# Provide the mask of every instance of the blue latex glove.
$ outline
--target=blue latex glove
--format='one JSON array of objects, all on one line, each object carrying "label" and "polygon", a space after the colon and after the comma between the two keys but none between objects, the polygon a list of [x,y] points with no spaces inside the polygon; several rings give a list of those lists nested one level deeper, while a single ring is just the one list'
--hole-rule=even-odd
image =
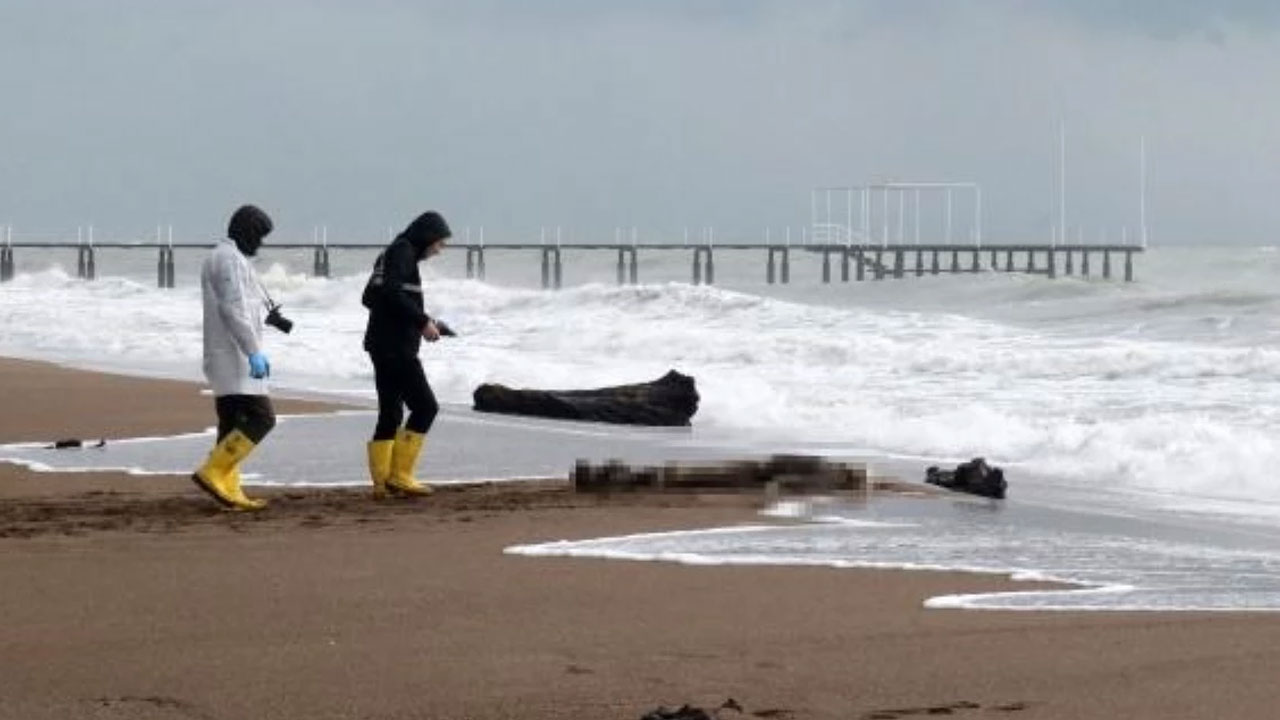
[{"label": "blue latex glove", "polygon": [[270,366],[267,357],[262,352],[257,352],[249,355],[248,359],[250,371],[250,376],[255,379],[262,379],[268,377],[270,373]]}]

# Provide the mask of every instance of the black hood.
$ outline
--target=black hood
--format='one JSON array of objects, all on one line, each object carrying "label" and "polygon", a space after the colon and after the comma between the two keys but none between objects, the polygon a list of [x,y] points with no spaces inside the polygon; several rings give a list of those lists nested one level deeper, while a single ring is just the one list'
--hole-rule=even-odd
[{"label": "black hood", "polygon": [[419,258],[424,256],[429,245],[438,240],[451,237],[451,231],[443,217],[435,211],[429,211],[420,215],[403,230],[399,236],[408,240],[415,248]]},{"label": "black hood", "polygon": [[227,233],[244,255],[252,257],[261,245],[263,238],[273,230],[273,224],[269,216],[261,209],[253,205],[245,205],[237,209],[230,220]]}]

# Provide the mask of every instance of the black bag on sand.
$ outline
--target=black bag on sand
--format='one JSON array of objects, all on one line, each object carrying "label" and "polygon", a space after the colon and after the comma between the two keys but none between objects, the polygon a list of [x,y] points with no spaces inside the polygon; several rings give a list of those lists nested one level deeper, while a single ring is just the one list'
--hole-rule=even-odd
[{"label": "black bag on sand", "polygon": [[927,467],[925,482],[952,490],[995,499],[1005,499],[1007,485],[1001,468],[989,466],[983,458],[975,458],[972,460],[961,464],[953,471],[942,470],[935,466]]}]

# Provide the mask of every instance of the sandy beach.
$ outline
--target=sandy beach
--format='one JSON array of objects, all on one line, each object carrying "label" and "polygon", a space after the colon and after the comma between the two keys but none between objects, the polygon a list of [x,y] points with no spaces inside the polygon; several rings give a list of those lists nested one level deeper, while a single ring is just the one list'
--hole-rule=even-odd
[{"label": "sandy beach", "polygon": [[[359,490],[275,490],[268,512],[249,516],[218,511],[182,477],[134,477],[113,473],[41,474],[0,463],[0,718],[308,718],[630,718],[690,703],[723,718],[901,718],[939,716],[982,718],[1266,718],[1280,700],[1272,669],[1280,663],[1280,621],[1264,614],[1020,613],[924,610],[921,601],[933,595],[994,590],[1015,586],[1003,578],[965,574],[800,568],[687,567],[672,564],[527,558],[501,552],[514,544],[758,521],[761,497],[640,495],[582,498],[556,482],[450,489],[418,503],[376,503]],[[0,364],[0,442],[120,437],[198,431],[212,424],[210,402],[197,385],[74,371],[34,362],[3,360]],[[324,411],[322,403],[278,401],[280,412]]]}]

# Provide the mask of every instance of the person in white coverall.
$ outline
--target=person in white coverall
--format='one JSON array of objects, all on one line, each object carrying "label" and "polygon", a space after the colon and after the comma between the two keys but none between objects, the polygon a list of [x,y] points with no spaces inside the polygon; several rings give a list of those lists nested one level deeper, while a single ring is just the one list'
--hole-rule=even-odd
[{"label": "person in white coverall", "polygon": [[234,213],[229,223],[228,238],[219,241],[203,264],[202,273],[204,373],[213,391],[217,416],[217,442],[204,464],[192,475],[193,482],[225,507],[240,510],[259,510],[266,506],[265,501],[248,498],[242,491],[239,466],[276,424],[275,414],[268,396],[267,378],[270,374],[270,365],[262,347],[263,322],[268,301],[249,259],[254,255],[274,226],[268,215],[256,206],[244,205]]}]

